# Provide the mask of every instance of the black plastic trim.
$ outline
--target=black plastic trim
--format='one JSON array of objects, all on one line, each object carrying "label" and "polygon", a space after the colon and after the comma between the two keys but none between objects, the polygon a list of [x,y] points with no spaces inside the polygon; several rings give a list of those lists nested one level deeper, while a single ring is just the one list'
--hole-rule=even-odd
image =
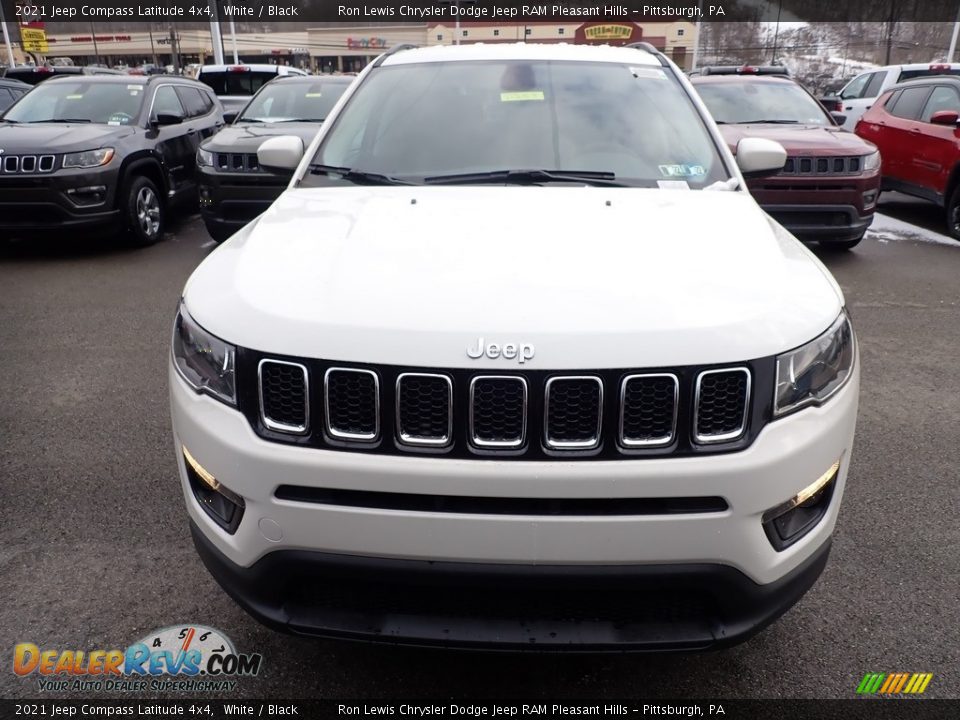
[{"label": "black plastic trim", "polygon": [[274,493],[278,499],[297,502],[403,511],[445,513],[549,516],[599,516],[667,515],[724,512],[730,507],[722,497],[610,498],[550,498],[462,496],[363,491],[288,485],[280,485]]},{"label": "black plastic trim", "polygon": [[268,554],[249,567],[234,565],[191,521],[191,533],[200,558],[223,589],[255,619],[276,630],[293,634],[420,646],[563,652],[702,650],[720,649],[745,641],[792,607],[814,584],[827,563],[831,542],[826,541],[792,572],[770,584],[759,585],[733,567],[716,564],[685,564],[580,566],[484,564],[389,559],[286,550]]}]

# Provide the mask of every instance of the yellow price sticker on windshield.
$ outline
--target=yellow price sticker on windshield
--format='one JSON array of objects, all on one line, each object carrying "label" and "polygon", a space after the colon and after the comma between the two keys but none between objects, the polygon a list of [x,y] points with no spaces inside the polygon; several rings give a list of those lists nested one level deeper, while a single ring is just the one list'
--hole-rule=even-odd
[{"label": "yellow price sticker on windshield", "polygon": [[81,94],[74,94],[72,95],[68,95],[67,94],[66,99],[82,99],[83,95]]},{"label": "yellow price sticker on windshield", "polygon": [[500,94],[501,102],[530,101],[542,101],[545,99],[543,91],[517,91],[513,92],[503,92]]}]

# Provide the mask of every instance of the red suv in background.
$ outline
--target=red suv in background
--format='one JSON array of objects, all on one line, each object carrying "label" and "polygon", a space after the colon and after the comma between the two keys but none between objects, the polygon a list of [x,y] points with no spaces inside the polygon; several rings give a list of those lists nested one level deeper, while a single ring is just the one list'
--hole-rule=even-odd
[{"label": "red suv in background", "polygon": [[784,68],[702,68],[691,80],[716,122],[731,151],[736,152],[737,142],[746,137],[768,138],[783,144],[788,156],[784,169],[777,175],[747,180],[748,188],[765,211],[801,240],[818,240],[822,246],[847,250],[858,244],[872,221],[880,188],[880,156],[875,146],[838,126],[842,119],[827,112],[823,106],[799,84],[787,76]]},{"label": "red suv in background", "polygon": [[948,231],[953,238],[960,240],[960,95],[960,79],[945,76],[906,82],[892,87],[863,116],[856,126],[856,134],[876,144],[882,152],[883,190],[894,190],[927,199],[945,208]]}]

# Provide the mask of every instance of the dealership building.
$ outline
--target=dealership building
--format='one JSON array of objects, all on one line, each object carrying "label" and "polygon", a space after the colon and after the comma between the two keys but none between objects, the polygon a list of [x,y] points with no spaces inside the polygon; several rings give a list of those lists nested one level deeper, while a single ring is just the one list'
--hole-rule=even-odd
[{"label": "dealership building", "polygon": [[[436,23],[346,26],[342,24],[294,31],[237,34],[234,39],[224,25],[224,57],[232,61],[234,45],[241,62],[291,65],[318,72],[357,71],[386,49],[400,43],[430,45],[462,43],[535,42],[621,45],[642,41],[648,42],[664,52],[682,68],[690,69],[697,26],[690,22],[493,22],[463,22],[458,26],[449,21]],[[89,33],[47,34],[48,53],[35,59],[70,58],[78,65],[94,64],[138,66],[144,63],[172,64],[172,53],[177,52],[182,63],[210,63],[213,57],[211,33],[207,30],[179,29],[170,29],[130,32],[93,30]]]}]

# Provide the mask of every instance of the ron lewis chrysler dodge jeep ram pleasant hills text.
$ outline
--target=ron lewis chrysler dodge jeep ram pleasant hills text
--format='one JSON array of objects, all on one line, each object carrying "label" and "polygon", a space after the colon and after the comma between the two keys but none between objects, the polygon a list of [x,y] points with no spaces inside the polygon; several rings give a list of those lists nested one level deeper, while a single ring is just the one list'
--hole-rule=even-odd
[{"label": "ron lewis chrysler dodge jeep ram pleasant hills text", "polygon": [[194,543],[211,574],[244,609],[271,627],[300,634],[431,645],[548,649],[706,649],[739,643],[784,613],[811,587],[825,566],[850,463],[860,387],[856,343],[838,283],[802,244],[761,211],[743,179],[778,172],[786,160],[782,146],[764,138],[743,138],[734,157],[682,72],[651,46],[495,45],[396,49],[373,61],[338,102],[309,148],[293,135],[270,138],[257,151],[264,168],[296,168],[289,187],[267,211],[212,252],[187,282],[175,323],[169,376],[176,455]]}]

